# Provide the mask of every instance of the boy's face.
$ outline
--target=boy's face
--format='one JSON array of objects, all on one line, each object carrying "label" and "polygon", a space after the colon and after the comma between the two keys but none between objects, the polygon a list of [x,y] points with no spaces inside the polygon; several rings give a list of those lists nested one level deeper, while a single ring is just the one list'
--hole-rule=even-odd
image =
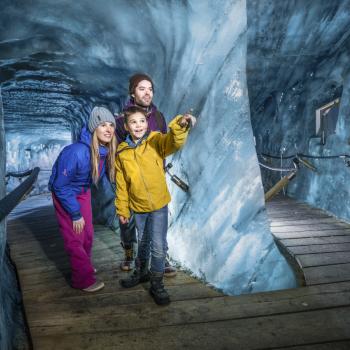
[{"label": "boy's face", "polygon": [[126,129],[130,134],[134,142],[136,142],[142,138],[144,136],[148,129],[148,123],[146,118],[142,113],[138,112],[136,112],[128,117],[127,125],[126,123],[125,126]]}]

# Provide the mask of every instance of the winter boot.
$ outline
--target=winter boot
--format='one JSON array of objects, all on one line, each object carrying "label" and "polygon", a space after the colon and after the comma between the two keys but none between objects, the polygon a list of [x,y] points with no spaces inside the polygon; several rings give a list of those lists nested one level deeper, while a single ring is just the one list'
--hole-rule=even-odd
[{"label": "winter boot", "polygon": [[169,260],[167,256],[166,258],[165,263],[164,273],[164,277],[175,277],[177,273],[177,268],[171,265]]},{"label": "winter boot", "polygon": [[163,273],[153,273],[155,272],[151,273],[151,286],[149,291],[151,296],[152,296],[156,304],[161,305],[168,305],[170,302],[170,298],[167,292],[164,288],[163,279]]},{"label": "winter boot", "polygon": [[124,258],[121,262],[120,265],[120,269],[123,271],[130,271],[132,270],[133,256],[134,254],[133,249],[133,245],[125,245],[125,246],[122,244],[124,251]]},{"label": "winter boot", "polygon": [[89,286],[89,287],[81,289],[85,292],[95,292],[101,290],[105,286],[103,282],[96,281],[96,282]]},{"label": "winter boot", "polygon": [[125,279],[121,279],[120,282],[121,286],[125,288],[130,288],[135,286],[139,284],[139,283],[148,282],[150,279],[150,274],[148,268],[148,261],[144,261],[140,262],[136,261],[135,264],[135,269],[132,275],[129,277]]}]

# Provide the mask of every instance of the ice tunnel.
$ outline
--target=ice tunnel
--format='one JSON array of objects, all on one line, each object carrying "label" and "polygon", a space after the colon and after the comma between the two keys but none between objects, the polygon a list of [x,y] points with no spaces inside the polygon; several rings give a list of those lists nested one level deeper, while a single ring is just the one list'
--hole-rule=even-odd
[{"label": "ice tunnel", "polygon": [[[331,4],[313,4],[309,6],[299,1],[284,4],[276,2],[267,9],[264,2],[248,1],[248,31],[248,39],[247,74],[252,125],[257,143],[257,152],[261,154],[272,154],[278,157],[272,165],[286,167],[291,167],[291,155],[305,154],[317,171],[310,171],[304,167],[288,187],[288,195],[328,211],[349,221],[349,189],[347,185],[350,174],[347,161],[349,153],[349,107],[348,98],[349,76],[347,64],[349,57],[349,1],[337,1]],[[279,173],[262,170],[263,182],[267,189],[278,180]]]},{"label": "ice tunnel", "polygon": [[[304,154],[319,155],[346,154],[349,149],[348,59],[350,1],[317,2],[297,0],[292,2],[247,0],[189,1],[107,0],[100,1],[2,0],[0,46],[1,197],[5,195],[4,173],[11,171],[21,171],[38,165],[42,170],[33,195],[45,192],[50,168],[62,147],[75,140],[94,105],[104,105],[117,114],[127,100],[128,77],[136,72],[147,72],[155,82],[155,103],[169,120],[175,115],[192,109],[198,120],[184,149],[173,157],[173,171],[190,185],[190,193],[184,193],[169,181],[172,197],[168,238],[170,257],[199,277],[230,295],[296,287],[296,281],[293,271],[277,247],[271,234],[264,205],[264,191],[280,179],[280,174],[259,169],[259,157],[265,153],[279,156],[278,165],[289,167],[287,154]],[[315,165],[323,174],[302,170],[288,188],[288,195],[326,209],[346,219],[350,219],[349,192],[345,185],[350,176],[343,159],[315,159]],[[0,235],[1,302],[0,325],[3,344],[9,344],[14,322],[16,282],[6,253],[6,226],[3,221]],[[314,131],[316,110],[337,99],[339,107],[335,129],[322,145],[320,131]],[[97,215],[99,221],[113,226],[113,207],[103,207],[103,198],[97,194],[99,204]],[[112,196],[110,188],[103,188],[103,196]],[[7,191],[11,191],[17,183],[8,182]]]}]

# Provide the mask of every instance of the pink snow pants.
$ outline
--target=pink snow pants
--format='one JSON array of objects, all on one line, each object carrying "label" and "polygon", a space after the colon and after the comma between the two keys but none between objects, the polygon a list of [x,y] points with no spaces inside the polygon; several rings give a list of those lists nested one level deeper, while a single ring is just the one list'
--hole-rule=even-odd
[{"label": "pink snow pants", "polygon": [[74,233],[72,220],[68,214],[63,208],[54,193],[52,194],[55,211],[59,225],[59,229],[64,241],[64,247],[70,258],[71,272],[71,284],[73,288],[81,289],[86,288],[95,283],[96,281],[91,259],[91,254],[94,232],[92,222],[91,195],[90,189],[85,192],[83,192],[76,197],[80,205],[80,211],[85,221],[85,225],[83,230],[80,234]]}]

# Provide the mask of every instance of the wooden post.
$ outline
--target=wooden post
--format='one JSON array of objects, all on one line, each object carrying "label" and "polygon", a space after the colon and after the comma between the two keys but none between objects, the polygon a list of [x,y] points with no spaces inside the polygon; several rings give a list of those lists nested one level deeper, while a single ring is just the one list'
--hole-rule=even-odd
[{"label": "wooden post", "polygon": [[295,176],[296,175],[296,171],[294,171],[289,174],[285,176],[272,187],[269,191],[265,193],[265,202],[269,201],[272,198],[280,192],[283,188],[284,187],[288,185],[289,181],[293,179]]}]

